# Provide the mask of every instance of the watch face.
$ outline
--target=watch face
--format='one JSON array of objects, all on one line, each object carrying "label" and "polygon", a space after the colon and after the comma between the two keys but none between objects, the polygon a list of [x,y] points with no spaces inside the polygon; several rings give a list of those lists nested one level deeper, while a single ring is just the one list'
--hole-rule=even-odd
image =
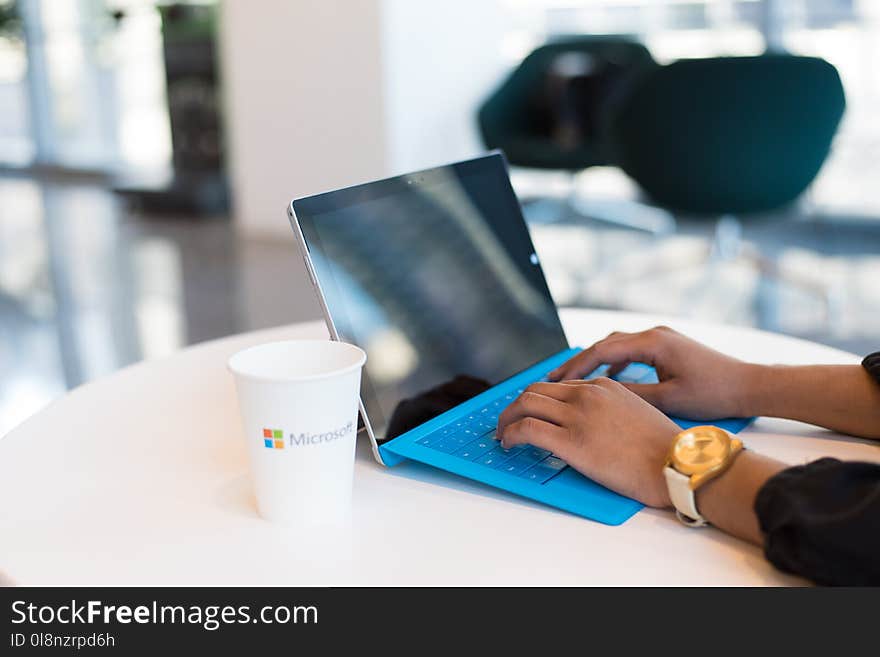
[{"label": "watch face", "polygon": [[672,448],[671,459],[674,469],[683,474],[690,475],[703,473],[723,463],[730,451],[731,441],[729,435],[724,431],[716,427],[708,426],[697,426],[680,433]]}]

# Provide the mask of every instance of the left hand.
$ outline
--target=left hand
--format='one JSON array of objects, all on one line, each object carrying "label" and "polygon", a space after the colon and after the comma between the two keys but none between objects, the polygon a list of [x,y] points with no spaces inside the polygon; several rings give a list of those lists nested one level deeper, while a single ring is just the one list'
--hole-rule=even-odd
[{"label": "left hand", "polygon": [[578,380],[557,383],[533,383],[500,415],[497,434],[505,447],[526,443],[551,451],[587,477],[621,494],[655,507],[670,507],[671,503],[662,470],[673,439],[680,428],[662,413],[619,383],[607,378],[600,378],[588,381]]}]

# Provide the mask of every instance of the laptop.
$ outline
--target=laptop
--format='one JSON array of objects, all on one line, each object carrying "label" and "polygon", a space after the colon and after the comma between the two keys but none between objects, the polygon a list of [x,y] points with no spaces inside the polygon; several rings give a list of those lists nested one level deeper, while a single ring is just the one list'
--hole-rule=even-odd
[{"label": "laptop", "polygon": [[[389,467],[410,459],[606,524],[621,524],[643,506],[588,479],[549,452],[527,444],[504,450],[494,435],[499,415],[530,383],[538,381],[581,349],[569,345],[534,248],[502,154],[495,152],[469,160],[294,200],[287,209],[306,266],[322,306],[331,337],[358,345],[368,353],[362,379],[360,413],[377,461]],[[614,378],[624,381],[657,382],[655,370],[644,364],[632,364]],[[713,422],[734,433],[742,429],[749,420],[731,419]],[[698,423],[672,418],[684,428]]]}]

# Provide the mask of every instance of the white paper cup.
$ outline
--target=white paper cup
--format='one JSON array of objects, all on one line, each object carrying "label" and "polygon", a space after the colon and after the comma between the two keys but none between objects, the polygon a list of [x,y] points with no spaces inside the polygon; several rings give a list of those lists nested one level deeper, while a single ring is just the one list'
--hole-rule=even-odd
[{"label": "white paper cup", "polygon": [[258,510],[264,519],[285,524],[337,524],[344,521],[350,512],[361,371],[367,355],[357,347],[343,342],[324,340],[292,340],[264,344],[239,351],[228,360],[228,367],[234,375],[245,438],[248,446]]}]

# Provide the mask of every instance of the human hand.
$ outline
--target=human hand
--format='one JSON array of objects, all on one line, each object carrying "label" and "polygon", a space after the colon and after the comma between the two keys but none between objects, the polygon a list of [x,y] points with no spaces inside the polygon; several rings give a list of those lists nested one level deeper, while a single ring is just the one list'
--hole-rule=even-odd
[{"label": "human hand", "polygon": [[662,326],[636,333],[615,332],[576,355],[549,375],[550,380],[578,379],[589,374],[602,364],[610,364],[608,376],[613,376],[621,371],[631,362],[643,362],[653,366],[657,372],[659,384],[624,384],[627,388],[666,413],[698,420],[752,415],[747,408],[747,395],[752,386],[747,382],[755,367],[709,348],[667,327]]},{"label": "human hand", "polygon": [[500,415],[497,432],[504,448],[526,443],[551,451],[587,477],[619,493],[656,507],[667,507],[671,504],[662,470],[672,441],[680,430],[669,418],[620,384],[608,378],[589,380],[568,381],[561,383],[533,383]]}]

